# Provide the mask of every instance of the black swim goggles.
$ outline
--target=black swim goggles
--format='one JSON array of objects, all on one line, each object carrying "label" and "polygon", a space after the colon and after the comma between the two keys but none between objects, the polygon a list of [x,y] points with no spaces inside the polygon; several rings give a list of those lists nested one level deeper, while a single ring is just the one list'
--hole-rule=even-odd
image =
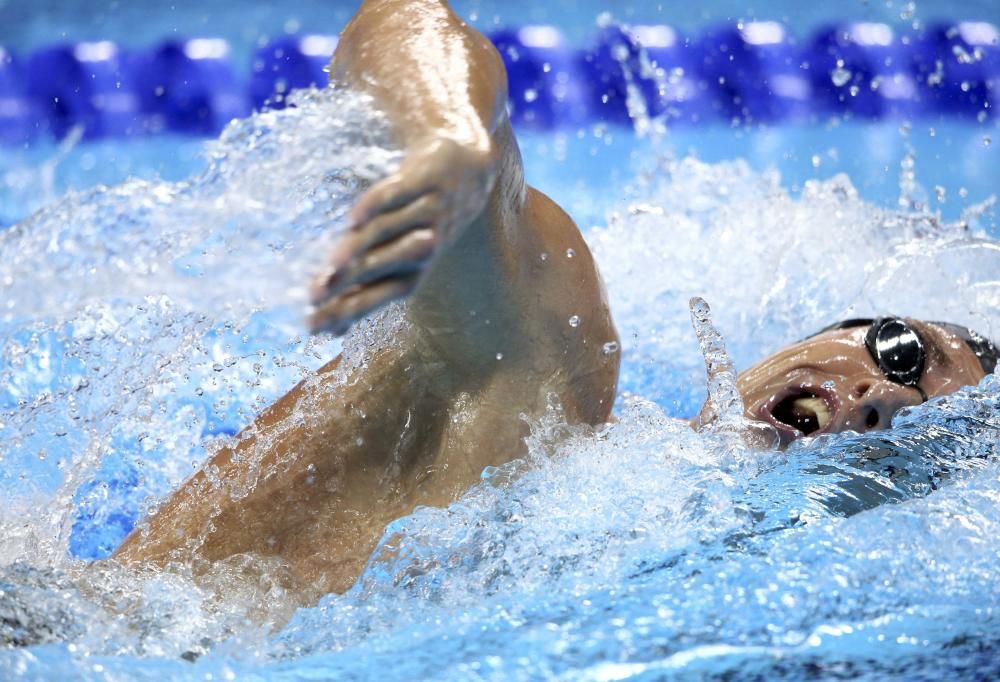
[{"label": "black swim goggles", "polygon": [[926,402],[928,396],[918,385],[926,363],[925,345],[919,333],[903,319],[891,317],[885,317],[874,320],[865,336],[865,346],[880,370],[890,381],[916,389]]},{"label": "black swim goggles", "polygon": [[895,317],[883,317],[875,319],[849,319],[824,328],[820,333],[828,331],[853,328],[870,325],[864,340],[865,346],[878,368],[886,378],[895,383],[916,389],[926,402],[927,396],[925,392],[918,384],[924,370],[926,362],[925,343],[915,328],[903,319]]}]

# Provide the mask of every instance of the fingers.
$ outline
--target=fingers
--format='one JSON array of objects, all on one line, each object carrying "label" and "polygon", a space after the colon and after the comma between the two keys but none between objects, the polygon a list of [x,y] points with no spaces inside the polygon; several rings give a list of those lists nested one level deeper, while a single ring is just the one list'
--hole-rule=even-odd
[{"label": "fingers", "polygon": [[329,331],[339,334],[346,332],[351,323],[390,301],[408,295],[415,287],[423,267],[433,254],[436,244],[436,234],[431,228],[424,228],[411,231],[387,243],[375,247],[345,269],[336,272],[331,276],[319,278],[312,286],[312,295],[315,308],[308,321],[312,332]]},{"label": "fingers", "polygon": [[366,223],[358,225],[355,230],[358,242],[358,251],[365,251],[374,246],[388,241],[413,228],[430,226],[438,216],[441,202],[436,194],[424,194],[402,208],[391,212],[378,215]]},{"label": "fingers", "polygon": [[328,331],[338,335],[345,333],[352,323],[389,302],[409,295],[418,285],[418,274],[378,281],[371,284],[353,287],[339,296],[333,298],[315,309],[308,318],[308,323],[313,333]]},{"label": "fingers", "polygon": [[419,177],[414,180],[412,172],[408,174],[398,173],[373,186],[358,199],[349,215],[349,224],[356,227],[363,225],[378,215],[400,209],[429,191],[429,187],[425,186]]},{"label": "fingers", "polygon": [[438,216],[440,201],[435,194],[425,194],[402,208],[391,212],[379,215],[367,222],[355,226],[341,238],[330,255],[330,264],[333,270],[342,269],[351,261],[359,258],[372,247],[391,241],[407,231],[432,225]]},{"label": "fingers", "polygon": [[312,301],[316,304],[320,304],[351,287],[370,283],[387,277],[414,274],[420,271],[433,254],[437,243],[436,233],[430,227],[410,231],[388,242],[374,247],[348,263],[345,267],[337,269],[318,278],[311,288]]}]

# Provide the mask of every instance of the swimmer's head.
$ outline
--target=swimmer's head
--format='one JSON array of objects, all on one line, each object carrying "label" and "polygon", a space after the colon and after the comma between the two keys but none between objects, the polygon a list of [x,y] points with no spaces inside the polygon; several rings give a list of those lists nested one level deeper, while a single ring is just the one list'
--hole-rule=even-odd
[{"label": "swimmer's head", "polygon": [[876,320],[850,320],[825,328],[816,334],[769,357],[739,375],[738,384],[749,417],[771,423],[778,429],[783,446],[802,436],[851,430],[859,432],[888,428],[894,414],[904,407],[919,404],[930,398],[951,393],[963,386],[975,384],[996,367],[999,355],[996,346],[979,334],[960,326],[937,322],[924,322],[908,318],[887,317]]}]

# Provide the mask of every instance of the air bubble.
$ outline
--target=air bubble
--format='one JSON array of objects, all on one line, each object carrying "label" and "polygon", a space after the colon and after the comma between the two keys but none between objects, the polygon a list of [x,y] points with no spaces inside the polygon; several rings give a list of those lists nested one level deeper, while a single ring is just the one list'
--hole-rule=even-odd
[{"label": "air bubble", "polygon": [[574,315],[569,318],[568,323],[571,327],[576,328],[580,326],[581,319],[578,315]]},{"label": "air bubble", "polygon": [[566,251],[566,257],[570,259],[574,258],[575,254],[575,253],[574,249],[570,248],[569,247]]},{"label": "air bubble", "polygon": [[610,355],[615,353],[619,351],[620,347],[619,343],[615,341],[604,343],[602,347],[602,352],[606,355]]}]

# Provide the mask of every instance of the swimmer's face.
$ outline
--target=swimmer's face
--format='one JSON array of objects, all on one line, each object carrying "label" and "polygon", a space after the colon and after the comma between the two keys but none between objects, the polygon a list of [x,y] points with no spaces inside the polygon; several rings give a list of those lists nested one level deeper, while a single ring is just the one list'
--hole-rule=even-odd
[{"label": "swimmer's face", "polygon": [[778,429],[783,446],[802,436],[850,430],[861,432],[888,428],[893,415],[902,408],[923,403],[922,391],[929,398],[954,392],[962,386],[977,384],[985,374],[974,352],[958,336],[937,325],[906,318],[906,322],[919,336],[925,350],[925,363],[915,387],[891,381],[882,371],[865,345],[865,338],[870,326],[828,331],[786,348],[741,373],[738,378],[738,386],[749,418],[770,423]]}]

